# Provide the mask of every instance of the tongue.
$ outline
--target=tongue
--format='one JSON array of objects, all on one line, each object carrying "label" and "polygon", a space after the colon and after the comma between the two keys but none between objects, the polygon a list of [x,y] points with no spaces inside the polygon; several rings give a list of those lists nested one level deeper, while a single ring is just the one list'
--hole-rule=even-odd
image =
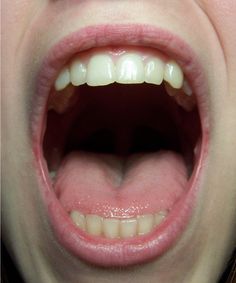
[{"label": "tongue", "polygon": [[64,160],[59,170],[54,184],[56,193],[60,201],[67,211],[77,210],[85,214],[97,214],[104,217],[129,217],[137,215],[169,210],[178,201],[186,187],[187,179],[187,170],[181,155],[171,151],[158,151],[157,153],[145,154],[135,154],[127,158],[121,158],[106,154],[100,154],[77,151],[69,154]]}]

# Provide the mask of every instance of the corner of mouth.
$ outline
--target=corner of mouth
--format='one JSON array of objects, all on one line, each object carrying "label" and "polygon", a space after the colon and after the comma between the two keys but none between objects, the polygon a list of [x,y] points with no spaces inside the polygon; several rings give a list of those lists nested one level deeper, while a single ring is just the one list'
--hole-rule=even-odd
[{"label": "corner of mouth", "polygon": [[[166,253],[178,240],[186,229],[193,213],[193,209],[198,199],[198,193],[201,189],[201,180],[204,170],[204,165],[208,155],[209,134],[210,132],[207,93],[207,82],[204,75],[204,71],[191,47],[180,38],[169,31],[146,25],[100,25],[98,26],[90,26],[70,34],[53,47],[46,56],[39,73],[36,89],[36,93],[33,100],[32,122],[30,126],[32,135],[32,145],[35,158],[36,169],[39,177],[39,186],[48,211],[49,221],[56,238],[68,252],[85,261],[100,266],[126,266],[148,262]],[[165,220],[155,229],[147,235],[120,240],[92,236],[77,228],[72,222],[67,213],[58,200],[52,188],[52,184],[47,167],[42,146],[45,132],[45,114],[47,110],[49,93],[60,70],[73,56],[94,48],[103,48],[109,46],[120,46],[122,41],[122,46],[152,48],[177,61],[181,67],[196,97],[201,129],[201,137],[199,153],[190,178],[187,183],[186,193],[170,212]]]}]

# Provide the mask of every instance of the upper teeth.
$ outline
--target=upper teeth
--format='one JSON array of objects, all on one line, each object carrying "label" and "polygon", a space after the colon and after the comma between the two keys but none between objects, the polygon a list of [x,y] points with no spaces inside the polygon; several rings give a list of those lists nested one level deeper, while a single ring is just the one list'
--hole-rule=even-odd
[{"label": "upper teeth", "polygon": [[174,89],[180,89],[184,86],[183,90],[186,91],[186,94],[191,95],[191,90],[186,85],[181,67],[173,60],[168,61],[151,54],[146,54],[143,56],[137,52],[128,52],[114,56],[108,52],[103,51],[95,54],[91,54],[89,59],[83,56],[77,56],[67,65],[60,72],[55,82],[55,89],[58,91],[62,90],[67,87],[70,83],[75,86],[78,86],[86,83],[91,86],[96,86],[107,85],[116,82],[123,84],[134,84],[146,82],[153,84],[160,85],[164,80],[170,84]]}]

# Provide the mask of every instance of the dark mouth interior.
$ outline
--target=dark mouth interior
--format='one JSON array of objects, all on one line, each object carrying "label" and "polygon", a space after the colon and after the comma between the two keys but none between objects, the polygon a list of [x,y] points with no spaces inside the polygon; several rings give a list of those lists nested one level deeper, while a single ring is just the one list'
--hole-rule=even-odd
[{"label": "dark mouth interior", "polygon": [[163,86],[156,86],[148,84],[134,85],[111,84],[107,86],[91,87],[84,85],[73,89],[76,93],[73,99],[73,103],[65,113],[60,114],[53,110],[48,111],[47,118],[46,130],[43,141],[43,147],[44,155],[48,165],[49,171],[57,171],[60,166],[61,161],[72,151],[83,151],[101,154],[102,153],[109,154],[121,157],[125,159],[134,154],[139,153],[143,154],[165,150],[177,152],[183,156],[190,176],[193,170],[195,162],[194,149],[201,136],[201,128],[199,114],[197,105],[192,111],[188,112],[178,105],[174,99],[167,94]]}]

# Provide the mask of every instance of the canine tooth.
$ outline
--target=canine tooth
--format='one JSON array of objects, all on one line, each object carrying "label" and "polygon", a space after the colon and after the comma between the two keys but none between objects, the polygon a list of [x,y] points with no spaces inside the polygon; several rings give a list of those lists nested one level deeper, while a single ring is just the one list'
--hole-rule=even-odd
[{"label": "canine tooth", "polygon": [[118,61],[116,67],[116,76],[117,76],[116,80],[117,82],[122,84],[143,83],[144,81],[144,77],[145,73],[144,72],[144,68],[142,60],[140,56],[136,54],[126,54],[122,56],[121,56]]},{"label": "canine tooth", "polygon": [[103,224],[103,232],[105,237],[110,238],[118,238],[119,236],[119,229],[120,221],[121,220],[117,219],[107,218],[109,219],[104,219]]},{"label": "canine tooth", "polygon": [[83,84],[86,83],[86,72],[87,72],[85,64],[82,63],[79,58],[76,59],[72,61],[70,68],[70,78],[71,82],[74,86],[78,86]]},{"label": "canine tooth", "polygon": [[101,235],[102,231],[102,222],[103,218],[99,216],[90,214],[92,215],[86,215],[86,228],[88,233],[92,235],[99,236]]},{"label": "canine tooth", "polygon": [[164,76],[164,62],[161,60],[157,58],[151,58],[147,63],[145,67],[145,82],[153,84],[159,85],[162,83]]},{"label": "canine tooth", "polygon": [[152,230],[154,222],[154,216],[151,214],[147,214],[149,215],[144,215],[138,216],[138,235],[143,235],[148,233]]},{"label": "canine tooth", "polygon": [[111,58],[107,55],[100,54],[92,57],[89,62],[87,72],[87,84],[91,86],[107,85],[113,83],[115,80],[115,66]]},{"label": "canine tooth", "polygon": [[186,80],[184,80],[182,90],[183,88],[184,93],[189,96],[191,96],[193,92],[192,91],[191,87],[190,86]]},{"label": "canine tooth", "polygon": [[121,238],[127,238],[135,236],[137,233],[137,219],[135,218],[131,218],[133,219],[124,219],[120,221],[120,234]]},{"label": "canine tooth", "polygon": [[160,224],[166,217],[167,216],[167,212],[166,211],[163,211],[156,213],[154,217],[154,221],[156,226]]},{"label": "canine tooth", "polygon": [[183,84],[183,80],[184,78],[182,70],[178,64],[174,61],[170,61],[166,64],[164,72],[164,80],[168,82],[173,88],[179,89],[181,88]]},{"label": "canine tooth", "polygon": [[75,224],[75,225],[79,227],[80,229],[85,230],[85,226],[86,224],[85,220],[85,216],[77,211],[72,211],[70,215],[70,216],[72,220]]},{"label": "canine tooth", "polygon": [[55,89],[58,91],[63,90],[70,82],[70,73],[67,67],[64,67],[59,74],[55,82]]}]

